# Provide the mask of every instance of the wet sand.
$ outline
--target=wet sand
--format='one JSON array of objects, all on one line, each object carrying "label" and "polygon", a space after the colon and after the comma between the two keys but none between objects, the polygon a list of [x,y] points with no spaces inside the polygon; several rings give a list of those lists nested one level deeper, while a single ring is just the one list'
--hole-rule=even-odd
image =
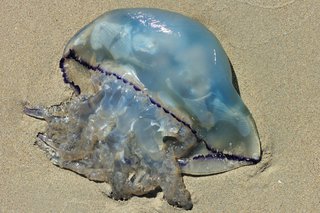
[{"label": "wet sand", "polygon": [[69,97],[71,93],[70,89],[63,83],[58,65],[65,43],[82,27],[104,12],[112,9],[126,7],[154,7],[172,10],[193,17],[201,22],[214,32],[221,42],[232,62],[237,75],[243,100],[252,112],[259,130],[264,154],[262,162],[256,165],[244,167],[222,174],[203,177],[183,177],[195,203],[192,212],[313,212],[320,209],[320,115],[319,111],[320,99],[319,91],[320,87],[320,39],[320,2],[316,0],[296,1],[292,0],[280,1],[245,0],[227,1],[185,1],[178,3],[171,1],[108,1],[101,2],[92,0],[85,3],[74,1],[66,2],[6,0],[0,3],[1,28],[0,33],[1,82],[0,86],[1,100],[0,111],[1,115],[0,130],[0,212],[182,212],[166,203],[162,198],[163,194],[159,192],[156,198],[134,197],[128,201],[115,201],[107,197],[102,193],[109,185],[95,183],[72,172],[60,169],[49,162],[43,152],[33,145],[37,133],[44,130],[46,124],[22,114],[22,103],[27,101],[32,105],[49,105],[56,104]]}]

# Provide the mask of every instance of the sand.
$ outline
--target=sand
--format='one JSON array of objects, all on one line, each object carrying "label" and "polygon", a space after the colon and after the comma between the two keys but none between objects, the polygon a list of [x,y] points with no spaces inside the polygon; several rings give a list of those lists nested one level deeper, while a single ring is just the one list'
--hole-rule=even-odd
[{"label": "sand", "polygon": [[320,1],[314,0],[299,1],[289,0],[278,1],[274,0],[196,1],[91,1],[39,1],[3,0],[0,4],[1,27],[0,32],[0,57],[1,61],[0,90],[1,97],[0,114],[0,212],[182,212],[170,206],[162,199],[163,194],[159,193],[155,198],[136,197],[124,202],[111,200],[102,193],[108,185],[95,183],[72,172],[60,169],[49,162],[42,151],[33,145],[37,132],[44,130],[46,124],[22,114],[22,103],[27,101],[32,105],[47,105],[56,104],[70,96],[71,91],[62,81],[58,66],[64,45],[75,32],[99,15],[108,10],[124,7],[156,7],[176,11],[195,18],[207,26],[220,40],[231,60],[237,74],[243,99],[252,112],[259,130],[264,154],[262,162],[256,165],[244,167],[222,174],[203,177],[183,177],[195,203],[192,212],[313,212],[320,209],[320,115],[319,111],[320,101],[319,91],[320,87],[320,39]]}]

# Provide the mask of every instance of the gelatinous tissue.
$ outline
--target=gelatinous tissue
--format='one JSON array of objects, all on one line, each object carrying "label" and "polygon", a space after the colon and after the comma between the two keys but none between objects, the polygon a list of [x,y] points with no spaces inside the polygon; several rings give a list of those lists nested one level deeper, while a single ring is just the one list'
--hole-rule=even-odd
[{"label": "gelatinous tissue", "polygon": [[37,143],[48,155],[53,163],[59,167],[71,170],[84,176],[91,180],[108,182],[112,188],[111,196],[115,199],[127,199],[135,195],[144,195],[160,187],[169,204],[191,210],[193,205],[190,194],[186,188],[181,174],[205,175],[223,172],[245,165],[257,163],[261,157],[260,142],[254,121],[248,109],[240,98],[228,58],[217,38],[203,25],[185,16],[172,12],[156,9],[119,9],[104,14],[83,28],[67,43],[60,64],[64,82],[70,85],[76,95],[59,105],[44,107],[27,107],[23,110],[27,115],[47,121],[46,132],[38,134]]}]

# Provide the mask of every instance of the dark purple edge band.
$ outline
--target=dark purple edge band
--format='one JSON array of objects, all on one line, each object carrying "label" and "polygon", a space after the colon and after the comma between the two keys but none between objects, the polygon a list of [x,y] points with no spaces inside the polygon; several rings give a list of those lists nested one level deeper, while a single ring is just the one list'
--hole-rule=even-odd
[{"label": "dark purple edge band", "polygon": [[[174,114],[167,109],[163,107],[157,102],[147,94],[143,93],[147,96],[151,103],[162,109],[165,113],[170,115],[176,120],[181,123],[185,126],[190,129],[199,142],[204,142],[206,148],[213,153],[206,155],[198,155],[193,157],[192,160],[201,160],[224,159],[238,161],[244,161],[253,164],[257,163],[261,160],[261,156],[259,159],[249,158],[243,156],[239,156],[230,154],[226,154],[220,151],[214,149],[207,144],[206,141],[197,135],[197,131],[192,128],[191,125],[184,121],[179,118]],[[81,92],[80,87],[70,80],[65,69],[64,64],[67,59],[73,60],[77,62],[81,65],[85,67],[94,71],[97,71],[106,75],[113,76],[127,84],[131,85],[138,93],[143,90],[131,82],[115,73],[106,70],[100,67],[100,65],[96,66],[93,66],[79,57],[73,49],[70,49],[68,53],[61,58],[59,65],[62,75],[65,84],[69,84],[78,96]],[[180,166],[184,166],[188,163],[180,162],[179,163]]]},{"label": "dark purple edge band", "polygon": [[[218,160],[223,160],[225,159],[233,161],[246,162],[249,164],[258,164],[256,163],[260,162],[261,158],[257,159],[249,158],[241,156],[232,155],[223,153],[223,152],[212,150],[214,149],[209,149],[212,153],[205,155],[199,155],[192,157],[191,161],[192,160],[196,160],[205,161],[217,159]],[[191,160],[186,160],[180,159],[182,160],[178,160],[178,162],[181,167],[186,166],[189,162]]]}]

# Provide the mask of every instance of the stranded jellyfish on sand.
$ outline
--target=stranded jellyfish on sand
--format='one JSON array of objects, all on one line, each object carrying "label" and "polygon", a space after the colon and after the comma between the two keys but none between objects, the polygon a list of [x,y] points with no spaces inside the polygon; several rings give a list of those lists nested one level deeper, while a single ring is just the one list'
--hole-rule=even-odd
[{"label": "stranded jellyfish on sand", "polygon": [[44,107],[25,108],[24,112],[30,116],[45,120],[48,124],[45,133],[38,133],[37,144],[47,152],[52,162],[59,167],[71,170],[84,176],[91,180],[108,182],[112,187],[111,197],[118,199],[127,199],[134,195],[144,195],[160,187],[164,194],[164,198],[172,205],[188,209],[192,208],[191,197],[183,182],[182,174],[205,175],[223,172],[245,165],[257,163],[261,157],[260,143],[254,121],[248,109],[240,98],[228,58],[216,37],[200,23],[180,14],[157,9],[121,9],[105,13],[79,31],[66,45],[60,65],[64,81],[75,91],[75,96],[59,105]]}]

